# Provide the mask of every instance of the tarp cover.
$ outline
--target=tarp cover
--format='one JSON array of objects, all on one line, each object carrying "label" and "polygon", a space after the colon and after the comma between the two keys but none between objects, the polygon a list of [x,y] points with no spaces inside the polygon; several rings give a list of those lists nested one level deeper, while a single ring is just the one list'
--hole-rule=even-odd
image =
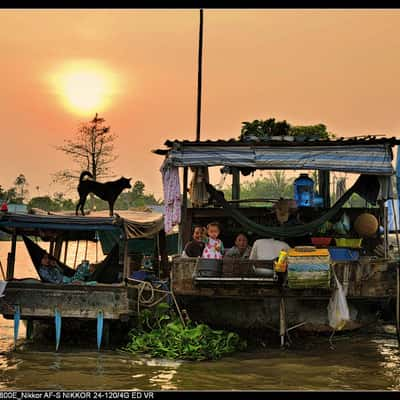
[{"label": "tarp cover", "polygon": [[88,216],[79,216],[55,213],[44,215],[0,213],[0,229],[9,232],[11,228],[16,228],[21,233],[26,233],[33,234],[37,231],[60,231],[114,231],[123,232],[128,239],[151,236],[163,229],[163,215],[159,213],[132,211],[117,211],[113,217],[107,216],[108,211],[102,211],[98,212],[93,212]]},{"label": "tarp cover", "polygon": [[312,169],[338,171],[353,173],[392,175],[394,171],[392,165],[392,155],[390,146],[383,144],[366,145],[358,144],[359,145],[327,146],[258,146],[252,145],[244,146],[194,146],[186,145],[168,152],[168,162],[174,166],[225,166],[248,167],[260,169]]}]

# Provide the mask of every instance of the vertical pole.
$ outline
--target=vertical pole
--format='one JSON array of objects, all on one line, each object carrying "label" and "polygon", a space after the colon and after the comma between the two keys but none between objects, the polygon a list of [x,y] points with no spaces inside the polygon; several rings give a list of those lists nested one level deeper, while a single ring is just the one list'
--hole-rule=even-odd
[{"label": "vertical pole", "polygon": [[197,116],[196,137],[196,141],[200,141],[201,118],[201,108],[202,86],[202,56],[203,50],[202,52],[203,46],[203,9],[200,9],[200,13],[199,36],[199,42],[198,65],[198,80],[197,103]]},{"label": "vertical pole", "polygon": [[154,259],[153,268],[154,273],[159,279],[160,275],[160,256],[159,239],[159,235],[157,234],[156,233],[153,237],[154,242],[153,251],[153,261]]},{"label": "vertical pole", "polygon": [[53,256],[54,254],[54,244],[55,244],[53,240],[50,241],[49,254]]},{"label": "vertical pole", "polygon": [[178,247],[178,252],[181,253],[183,249],[184,245],[183,241],[185,240],[184,235],[187,230],[187,220],[186,222],[187,214],[187,197],[188,175],[188,167],[184,167],[183,170],[183,190],[182,197],[181,216],[181,220],[179,236]]},{"label": "vertical pole", "polygon": [[384,225],[384,254],[386,260],[388,257],[388,209],[385,205],[383,201],[382,203],[383,207]]},{"label": "vertical pole", "polygon": [[16,246],[17,236],[16,231],[14,228],[12,235],[11,252],[9,255],[7,265],[7,280],[13,279],[14,277],[15,258],[16,256]]},{"label": "vertical pole", "polygon": [[[240,172],[237,167],[233,167],[232,170],[232,200],[239,200],[240,198]],[[239,205],[234,203],[233,206],[234,204],[235,207]]]},{"label": "vertical pole", "polygon": [[323,171],[319,170],[318,173],[318,185],[319,195],[322,196],[324,204],[323,204],[325,208],[330,208],[330,172],[328,171]]},{"label": "vertical pole", "polygon": [[67,262],[68,245],[68,240],[65,241],[64,257],[64,264],[68,263]]},{"label": "vertical pole", "polygon": [[161,268],[160,268],[164,273],[167,269],[168,263],[168,255],[166,237],[165,232],[166,231],[162,230],[158,233],[158,239],[160,255],[160,264]]},{"label": "vertical pole", "polygon": [[15,305],[14,310],[14,347],[16,350],[18,337],[19,331],[20,313],[20,307],[19,305]]},{"label": "vertical pole", "polygon": [[99,310],[97,316],[97,345],[98,351],[100,351],[101,343],[102,343],[103,329],[104,314],[102,310]]},{"label": "vertical pole", "polygon": [[74,260],[74,269],[75,269],[77,261],[78,250],[79,246],[79,239],[76,243],[75,255]]},{"label": "vertical pole", "polygon": [[125,237],[124,245],[124,249],[123,268],[123,279],[127,278],[129,274],[129,269],[128,250],[128,241]]},{"label": "vertical pole", "polygon": [[88,246],[88,240],[86,240],[85,249],[85,255],[84,259],[87,260],[87,256]]},{"label": "vertical pole", "polygon": [[62,320],[61,313],[59,309],[57,308],[55,308],[55,325],[56,347],[56,351],[57,353],[60,343],[61,332]]},{"label": "vertical pole", "polygon": [[280,330],[281,346],[282,348],[285,344],[286,324],[286,317],[285,300],[282,294],[280,301]]}]

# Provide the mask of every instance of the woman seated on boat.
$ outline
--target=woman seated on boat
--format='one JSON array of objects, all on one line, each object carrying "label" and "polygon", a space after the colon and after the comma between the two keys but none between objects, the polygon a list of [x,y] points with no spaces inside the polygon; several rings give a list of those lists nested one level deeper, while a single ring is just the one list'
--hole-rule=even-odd
[{"label": "woman seated on boat", "polygon": [[250,255],[252,247],[248,245],[248,240],[247,236],[243,233],[239,233],[236,237],[234,246],[225,252],[225,257],[229,258],[233,258],[248,259]]},{"label": "woman seated on boat", "polygon": [[86,280],[94,270],[94,264],[90,264],[85,262],[80,264],[77,268],[75,274],[71,277],[64,276],[62,271],[58,265],[56,259],[52,257],[45,253],[42,258],[40,266],[38,270],[40,278],[45,282],[52,283],[60,284],[65,283],[78,283]]},{"label": "woman seated on boat", "polygon": [[203,238],[203,227],[199,225],[196,225],[193,230],[192,236],[192,240],[186,244],[182,254],[182,257],[201,257],[204,249],[205,245]]}]

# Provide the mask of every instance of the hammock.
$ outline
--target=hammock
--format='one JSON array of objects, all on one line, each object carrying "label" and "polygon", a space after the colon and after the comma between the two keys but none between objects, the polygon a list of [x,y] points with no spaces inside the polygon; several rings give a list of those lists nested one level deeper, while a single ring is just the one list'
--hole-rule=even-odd
[{"label": "hammock", "polygon": [[284,238],[304,236],[310,234],[338,213],[344,204],[348,201],[352,194],[358,190],[360,186],[360,179],[358,179],[352,187],[322,216],[308,223],[300,225],[287,225],[278,227],[272,226],[267,226],[258,224],[245,216],[238,209],[233,207],[225,200],[223,192],[216,190],[211,184],[207,184],[207,189],[210,194],[211,198],[221,205],[230,216],[241,225],[249,230],[262,236]]},{"label": "hammock", "polygon": [[[99,283],[114,283],[118,281],[118,275],[120,271],[119,260],[119,248],[116,244],[104,260],[97,264],[95,271],[86,279],[89,281],[96,281]],[[47,252],[26,236],[22,235],[25,244],[37,273],[40,266],[43,255]],[[62,270],[65,276],[71,277],[75,274],[76,270],[57,260],[57,263]],[[38,274],[40,278],[39,272]]]}]

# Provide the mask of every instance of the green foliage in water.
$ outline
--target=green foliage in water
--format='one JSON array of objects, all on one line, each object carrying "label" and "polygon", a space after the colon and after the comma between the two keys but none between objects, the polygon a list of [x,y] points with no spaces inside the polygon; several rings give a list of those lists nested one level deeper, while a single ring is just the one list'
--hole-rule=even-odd
[{"label": "green foliage in water", "polygon": [[129,334],[130,340],[129,344],[122,350],[133,353],[147,353],[154,357],[177,359],[196,360],[219,359],[225,354],[245,349],[247,345],[246,341],[240,338],[238,334],[221,330],[214,330],[205,324],[198,324],[190,321],[184,326],[177,316],[171,313],[165,311],[164,305],[156,308],[153,314],[151,310],[146,310],[140,314],[139,327],[131,330]]}]

